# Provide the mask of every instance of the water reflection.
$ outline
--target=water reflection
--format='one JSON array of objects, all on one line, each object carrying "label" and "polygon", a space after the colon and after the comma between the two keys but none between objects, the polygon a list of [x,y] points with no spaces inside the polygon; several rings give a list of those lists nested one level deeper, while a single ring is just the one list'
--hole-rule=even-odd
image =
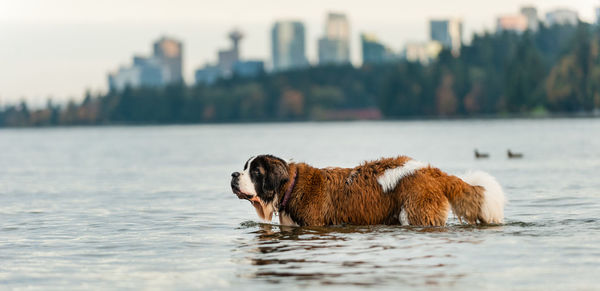
[{"label": "water reflection", "polygon": [[[236,240],[233,256],[238,265],[237,276],[272,283],[292,282],[296,284],[313,285],[346,285],[369,286],[386,285],[391,283],[412,286],[434,285],[439,286],[451,286],[468,275],[456,266],[462,263],[457,259],[461,255],[452,251],[461,249],[463,244],[478,245],[485,239],[477,233],[487,228],[456,225],[440,227],[360,226],[313,227],[290,227],[250,222],[244,222],[239,229],[246,235]],[[474,235],[464,235],[467,231]]]}]

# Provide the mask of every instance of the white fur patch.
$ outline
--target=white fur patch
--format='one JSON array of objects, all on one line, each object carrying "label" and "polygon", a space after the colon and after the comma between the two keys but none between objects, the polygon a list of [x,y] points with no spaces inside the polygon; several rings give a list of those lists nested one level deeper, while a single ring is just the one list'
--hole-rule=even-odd
[{"label": "white fur patch", "polygon": [[252,162],[255,158],[256,157],[252,157],[248,162],[248,166],[247,167],[244,171],[240,173],[239,182],[239,188],[241,192],[250,195],[257,195],[254,184],[252,183],[250,175],[250,167]]},{"label": "white fur patch", "polygon": [[386,170],[383,175],[379,176],[377,180],[382,187],[384,192],[388,192],[392,190],[396,187],[400,180],[404,178],[413,174],[420,169],[424,168],[429,167],[429,164],[413,160],[410,160],[400,167],[389,169]]},{"label": "white fur patch", "polygon": [[402,208],[399,216],[399,220],[401,225],[404,226],[409,225],[409,223],[407,213],[404,208]]},{"label": "white fur patch", "polygon": [[484,200],[481,207],[482,217],[489,223],[502,223],[504,218],[504,206],[507,202],[504,194],[502,188],[495,178],[487,173],[480,171],[476,171],[474,172],[469,172],[461,176],[462,180],[473,186],[481,186],[485,189],[484,194]]},{"label": "white fur patch", "polygon": [[299,226],[297,223],[292,220],[290,216],[285,213],[279,213],[279,217],[280,225],[287,226]]}]

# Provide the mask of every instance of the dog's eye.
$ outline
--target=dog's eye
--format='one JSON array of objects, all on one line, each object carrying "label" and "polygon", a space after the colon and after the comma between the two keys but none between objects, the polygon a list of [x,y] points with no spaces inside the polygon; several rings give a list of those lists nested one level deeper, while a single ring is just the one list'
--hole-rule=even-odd
[{"label": "dog's eye", "polygon": [[253,170],[252,173],[257,176],[260,176],[261,174],[259,170]]}]

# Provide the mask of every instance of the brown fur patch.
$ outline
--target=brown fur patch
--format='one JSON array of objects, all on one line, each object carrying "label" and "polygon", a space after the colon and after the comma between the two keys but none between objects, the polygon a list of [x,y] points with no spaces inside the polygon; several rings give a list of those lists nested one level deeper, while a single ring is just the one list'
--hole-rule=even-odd
[{"label": "brown fur patch", "polygon": [[[386,224],[399,224],[400,211],[404,208],[410,225],[431,226],[445,226],[450,204],[458,217],[469,223],[486,222],[481,220],[480,209],[483,199],[483,187],[469,185],[455,176],[449,175],[436,168],[430,167],[417,170],[414,174],[402,178],[393,190],[384,193],[382,187],[377,180],[386,170],[403,166],[410,158],[403,156],[388,158],[364,163],[354,168],[330,168],[318,169],[303,163],[289,163],[287,173],[298,173],[297,182],[290,196],[289,201],[282,211],[297,224],[316,226],[347,224],[363,225]],[[292,182],[287,179],[277,191],[277,200],[281,201],[283,194]]]}]

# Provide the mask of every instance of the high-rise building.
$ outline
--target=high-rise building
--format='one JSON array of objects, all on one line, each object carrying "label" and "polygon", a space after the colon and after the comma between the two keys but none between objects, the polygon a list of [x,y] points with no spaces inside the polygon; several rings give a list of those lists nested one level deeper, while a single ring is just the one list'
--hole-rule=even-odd
[{"label": "high-rise building", "polygon": [[430,32],[431,40],[441,43],[443,47],[448,48],[452,50],[453,55],[458,56],[462,45],[462,41],[463,29],[462,20],[454,18],[455,19],[430,20]]},{"label": "high-rise building", "polygon": [[134,56],[133,63],[133,67],[139,68],[139,85],[142,87],[154,87],[163,86],[169,83],[166,78],[169,73],[169,68],[162,63],[161,59],[154,57],[148,57]]},{"label": "high-rise building", "polygon": [[307,67],[308,63],[305,52],[305,29],[303,23],[296,21],[279,21],[274,24],[271,32],[272,48],[272,63],[274,71],[280,71],[298,68]]},{"label": "high-rise building", "polygon": [[135,88],[144,87],[158,87],[168,85],[166,78],[169,74],[169,69],[163,64],[162,60],[155,57],[151,57],[133,56],[133,65],[130,67],[122,67],[116,72],[108,76],[110,90],[122,91],[127,87]]},{"label": "high-rise building", "polygon": [[375,36],[371,34],[366,34],[361,34],[362,58],[363,64],[375,63],[383,63],[385,58],[386,50],[385,46],[379,42]]},{"label": "high-rise building", "polygon": [[348,49],[348,42],[343,40],[335,39],[329,39],[324,37],[318,40],[318,62],[320,65],[335,64],[346,64],[350,62],[349,58]]},{"label": "high-rise building", "polygon": [[535,7],[531,6],[525,6],[521,8],[521,14],[526,17],[527,23],[527,29],[532,32],[536,32],[539,28],[539,22],[537,10]]},{"label": "high-rise building", "polygon": [[512,15],[502,16],[497,18],[497,32],[500,33],[504,31],[514,32],[518,33],[522,33],[528,29],[528,20],[525,15],[519,14],[517,15]]},{"label": "high-rise building", "polygon": [[129,86],[133,88],[140,87],[158,87],[173,83],[178,83],[183,82],[182,71],[182,43],[171,38],[162,37],[153,44],[153,55],[149,57],[133,56],[133,63],[131,67],[121,67],[117,72],[109,74],[108,79],[110,90],[122,90]]},{"label": "high-rise building", "polygon": [[123,91],[126,87],[135,88],[140,87],[140,68],[132,66],[130,67],[121,67],[114,73],[108,74],[108,79],[109,87],[110,91]]},{"label": "high-rise building", "polygon": [[182,72],[183,68],[182,63],[183,65],[182,52],[183,48],[182,43],[175,39],[167,37],[162,37],[154,43],[153,48],[154,53],[154,57],[160,60],[164,64],[167,69],[167,74],[164,76],[166,83],[176,83],[183,82],[183,76]]},{"label": "high-rise building", "polygon": [[345,14],[335,13],[329,13],[327,17],[325,28],[325,34],[318,42],[318,48],[319,64],[343,64],[350,63],[350,30],[348,21]]},{"label": "high-rise building", "polygon": [[361,36],[362,58],[363,64],[376,64],[395,61],[399,57],[383,44],[380,43],[376,36],[372,34],[363,33]]},{"label": "high-rise building", "polygon": [[578,25],[579,17],[577,11],[572,10],[568,9],[557,9],[546,13],[546,22],[548,26],[559,25],[569,25],[574,26]]},{"label": "high-rise building", "polygon": [[346,15],[341,13],[328,13],[325,28],[325,36],[329,38],[340,39],[349,39],[350,35],[350,30],[348,21]]},{"label": "high-rise building", "polygon": [[239,44],[244,35],[238,30],[234,30],[228,34],[233,46],[229,49],[220,50],[218,53],[218,66],[221,71],[223,76],[228,77],[233,74],[233,68],[235,64],[240,58],[240,49]]},{"label": "high-rise building", "polygon": [[596,10],[596,24],[599,25],[600,25],[600,7],[597,7]]}]

